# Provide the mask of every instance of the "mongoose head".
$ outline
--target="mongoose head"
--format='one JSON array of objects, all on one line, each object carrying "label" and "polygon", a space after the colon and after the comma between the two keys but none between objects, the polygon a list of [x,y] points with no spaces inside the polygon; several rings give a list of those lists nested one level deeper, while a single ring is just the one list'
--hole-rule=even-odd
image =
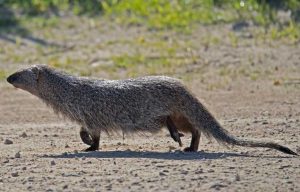
[{"label": "mongoose head", "polygon": [[7,78],[7,81],[15,87],[18,88],[22,89],[29,92],[34,95],[38,95],[38,83],[41,70],[44,66],[45,65],[34,65],[34,66],[18,71]]}]

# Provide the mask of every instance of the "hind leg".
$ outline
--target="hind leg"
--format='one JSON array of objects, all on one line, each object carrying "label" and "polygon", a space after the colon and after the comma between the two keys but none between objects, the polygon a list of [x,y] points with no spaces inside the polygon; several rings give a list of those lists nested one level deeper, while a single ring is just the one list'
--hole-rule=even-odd
[{"label": "hind leg", "polygon": [[171,118],[173,122],[178,129],[178,130],[186,133],[190,133],[192,134],[192,138],[191,142],[190,147],[185,148],[184,151],[197,151],[198,149],[200,138],[201,133],[198,129],[194,128],[194,126],[189,122],[187,118],[179,113],[175,113],[175,114],[171,116]]},{"label": "hind leg", "polygon": [[185,148],[184,151],[187,152],[197,152],[199,144],[201,133],[202,132],[198,132],[200,131],[194,129],[193,131],[192,129],[192,138],[191,142],[190,147]]},{"label": "hind leg", "polygon": [[166,123],[167,125],[168,131],[169,129],[170,134],[174,141],[178,142],[180,147],[182,146],[182,143],[180,137],[185,136],[181,133],[179,133],[177,128],[170,117],[167,117]]}]

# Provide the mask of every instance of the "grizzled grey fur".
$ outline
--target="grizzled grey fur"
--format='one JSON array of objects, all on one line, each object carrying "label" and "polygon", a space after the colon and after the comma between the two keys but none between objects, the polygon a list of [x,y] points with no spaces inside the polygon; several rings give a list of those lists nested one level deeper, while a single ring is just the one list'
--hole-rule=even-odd
[{"label": "grizzled grey fur", "polygon": [[126,133],[139,132],[148,132],[155,133],[162,129],[162,127],[167,126],[174,140],[179,142],[178,135],[178,130],[191,133],[192,137],[191,147],[186,148],[186,151],[197,151],[201,133],[214,138],[218,141],[225,144],[255,147],[262,147],[273,148],[285,153],[297,155],[296,153],[285,147],[273,142],[256,141],[237,138],[228,133],[189,90],[177,79],[164,76],[149,76],[132,79],[120,80],[99,80],[73,76],[59,71],[44,65],[37,65],[17,72],[8,77],[7,81],[16,87],[27,91],[38,97],[48,105],[52,107],[54,111],[76,122],[82,126],[81,132],[86,139],[86,144],[92,145],[86,150],[98,150],[99,146],[100,132],[117,132],[121,130]]}]

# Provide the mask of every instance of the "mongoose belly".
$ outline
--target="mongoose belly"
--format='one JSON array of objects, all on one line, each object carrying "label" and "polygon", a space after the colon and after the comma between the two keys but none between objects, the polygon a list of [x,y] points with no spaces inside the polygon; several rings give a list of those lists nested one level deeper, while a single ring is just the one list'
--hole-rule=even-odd
[{"label": "mongoose belly", "polygon": [[176,113],[175,113],[170,116],[173,122],[179,131],[186,132],[184,133],[190,132],[193,128],[193,127],[186,117],[185,118],[182,114]]}]

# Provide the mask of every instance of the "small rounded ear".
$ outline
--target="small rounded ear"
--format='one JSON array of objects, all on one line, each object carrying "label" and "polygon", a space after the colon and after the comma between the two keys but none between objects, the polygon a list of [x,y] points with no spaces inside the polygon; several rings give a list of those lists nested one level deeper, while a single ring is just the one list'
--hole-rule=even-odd
[{"label": "small rounded ear", "polygon": [[38,66],[34,66],[32,69],[33,74],[34,73],[36,81],[38,81],[40,77],[40,70]]}]

